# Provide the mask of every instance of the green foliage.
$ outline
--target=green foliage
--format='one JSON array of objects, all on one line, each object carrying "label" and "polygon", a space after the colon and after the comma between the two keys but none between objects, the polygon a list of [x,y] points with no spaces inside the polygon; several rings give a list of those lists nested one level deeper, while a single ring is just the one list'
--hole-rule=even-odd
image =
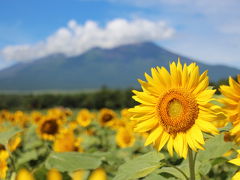
[{"label": "green foliage", "polygon": [[128,89],[124,90],[119,90],[109,89],[105,87],[97,91],[91,92],[67,93],[66,94],[62,93],[58,94],[54,93],[44,94],[4,94],[0,95],[1,102],[0,103],[0,109],[24,110],[41,109],[52,108],[50,107],[60,106],[72,108],[81,108],[96,109],[100,109],[104,107],[108,108],[117,109],[131,107],[137,103],[131,98],[132,94],[131,90]]},{"label": "green foliage", "polygon": [[164,158],[163,154],[153,151],[138,157],[132,160],[130,160],[125,163],[119,167],[119,170],[114,180],[130,180],[139,178],[144,177],[151,173],[155,170],[162,166],[163,165],[159,162]]},{"label": "green foliage", "polygon": [[7,131],[3,132],[0,132],[0,144],[2,144],[6,146],[7,145],[9,140],[18,133],[21,132],[21,129],[17,127],[13,127],[11,128]]},{"label": "green foliage", "polygon": [[76,152],[65,152],[63,153],[51,153],[49,157],[47,159],[45,164],[47,169],[51,169],[53,168],[58,169],[58,170],[63,172],[67,171],[68,172],[72,172],[79,169],[94,169],[98,168],[101,164],[101,158],[95,156],[90,154],[83,154]]},{"label": "green foliage", "polygon": [[202,162],[213,159],[215,158],[222,157],[224,153],[225,153],[229,150],[230,150],[233,145],[233,143],[231,142],[225,142],[224,140],[224,136],[225,135],[221,134],[220,135],[213,137],[206,141],[205,148],[205,150],[204,151],[200,151],[198,155],[198,159],[201,163]]}]

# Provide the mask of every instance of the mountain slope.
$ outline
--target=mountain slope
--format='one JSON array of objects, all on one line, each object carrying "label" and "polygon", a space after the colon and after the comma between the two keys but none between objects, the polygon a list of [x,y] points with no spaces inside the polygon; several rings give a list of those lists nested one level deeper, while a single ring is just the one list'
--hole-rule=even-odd
[{"label": "mountain slope", "polygon": [[[123,88],[137,86],[137,78],[143,78],[144,72],[149,72],[150,68],[156,66],[168,66],[170,60],[177,60],[178,57],[181,57],[181,61],[188,63],[192,62],[189,58],[183,57],[168,51],[152,43],[147,42],[143,43],[122,46],[111,49],[106,49],[94,48],[81,55],[73,57],[67,57],[62,54],[56,54],[27,63],[21,63],[0,71],[0,90],[67,90],[90,89],[100,88],[103,85],[116,88]],[[198,64],[202,70],[208,69],[211,80],[215,81],[219,79],[228,77],[229,75],[233,76],[240,72],[238,69],[220,65],[210,65],[199,63]]]}]

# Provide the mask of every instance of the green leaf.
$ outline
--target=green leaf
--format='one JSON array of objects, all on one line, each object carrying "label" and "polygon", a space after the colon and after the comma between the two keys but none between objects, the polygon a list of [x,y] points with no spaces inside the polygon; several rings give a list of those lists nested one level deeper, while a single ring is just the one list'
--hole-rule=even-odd
[{"label": "green leaf", "polygon": [[9,140],[18,133],[21,132],[21,129],[17,127],[13,127],[11,128],[7,131],[3,132],[0,133],[0,144],[2,144],[7,145]]},{"label": "green leaf", "polygon": [[231,128],[232,130],[232,125],[233,124],[229,123],[224,127],[219,129],[220,132],[228,132]]},{"label": "green leaf", "polygon": [[127,161],[127,162],[120,166],[117,174],[113,180],[128,180],[135,179],[139,178],[144,177],[151,173],[155,170],[159,168],[162,164],[160,162],[164,157],[164,155],[160,153],[153,151],[155,152],[150,152],[144,155],[138,157],[132,160]]},{"label": "green leaf", "polygon": [[17,166],[21,166],[20,165],[32,160],[36,160],[38,159],[38,155],[36,150],[33,150],[26,152],[20,155],[22,156],[19,158],[18,158],[17,162]]},{"label": "green leaf", "polygon": [[173,175],[173,176],[178,178],[179,179],[184,180],[185,178],[185,176],[176,169],[172,167],[165,167],[161,168],[158,172],[159,173],[167,173]]},{"label": "green leaf", "polygon": [[[186,179],[185,177],[180,171],[173,167],[163,167],[155,172],[159,173],[157,174],[162,173],[166,173],[170,174],[178,179],[184,180]],[[185,175],[189,177],[190,176],[189,169],[189,163],[188,158],[187,160],[183,160],[181,164],[177,166],[174,167],[176,167],[182,171]],[[195,163],[195,173],[196,179],[200,179],[200,175],[197,170],[199,169],[200,163],[201,162],[197,161]]]},{"label": "green leaf", "polygon": [[224,136],[225,135],[221,134],[207,140],[205,146],[205,150],[203,151],[199,151],[198,157],[197,155],[199,161],[201,162],[216,158],[221,157],[222,157],[224,153],[231,149],[231,148],[233,144],[232,142],[225,142],[224,140]]},{"label": "green leaf", "polygon": [[[146,180],[166,180],[166,178],[158,174],[152,173],[152,174],[148,176],[145,178],[143,179]],[[167,178],[169,180],[173,178]],[[174,180],[176,180],[175,177]]]},{"label": "green leaf", "polygon": [[205,161],[201,163],[198,169],[199,173],[203,175],[207,175],[210,170],[211,170],[211,166],[212,166],[210,162],[209,161]]},{"label": "green leaf", "polygon": [[38,167],[40,168],[34,169],[34,176],[36,180],[38,180],[47,179],[46,175],[47,175],[48,170],[43,166]]},{"label": "green leaf", "polygon": [[31,149],[36,149],[34,148],[42,147],[43,146],[43,142],[40,140],[36,139],[35,141],[29,141],[28,143],[26,142],[24,143],[24,147],[23,147],[25,151],[27,151]]},{"label": "green leaf", "polygon": [[51,153],[47,160],[45,164],[47,169],[55,168],[62,172],[66,171],[68,172],[72,172],[79,169],[86,169],[84,170],[90,169],[94,169],[98,168],[101,164],[101,160],[100,158],[93,155],[80,153],[78,152],[67,152],[59,153],[53,152],[55,153]]}]

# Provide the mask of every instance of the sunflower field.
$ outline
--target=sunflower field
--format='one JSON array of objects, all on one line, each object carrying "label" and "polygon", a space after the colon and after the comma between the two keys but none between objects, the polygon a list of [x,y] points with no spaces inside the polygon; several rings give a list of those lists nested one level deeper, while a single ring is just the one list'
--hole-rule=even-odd
[{"label": "sunflower field", "polygon": [[240,173],[239,169],[240,163],[240,74],[236,80],[230,77],[228,85],[222,85],[219,90],[222,95],[215,95],[216,90],[209,86],[209,78],[206,71],[200,73],[199,67],[194,63],[189,65],[183,64],[179,61],[170,64],[169,72],[165,67],[151,68],[151,75],[145,74],[146,81],[138,80],[143,90],[133,90],[134,95],[132,97],[137,103],[135,107],[115,110],[108,108],[103,108],[99,110],[87,109],[71,109],[63,107],[56,107],[44,110],[22,111],[11,111],[6,109],[0,110],[0,179],[17,180],[132,180],[138,179],[145,180],[160,180],[164,179],[173,180],[177,179],[190,180],[223,180],[227,179],[240,180]]}]

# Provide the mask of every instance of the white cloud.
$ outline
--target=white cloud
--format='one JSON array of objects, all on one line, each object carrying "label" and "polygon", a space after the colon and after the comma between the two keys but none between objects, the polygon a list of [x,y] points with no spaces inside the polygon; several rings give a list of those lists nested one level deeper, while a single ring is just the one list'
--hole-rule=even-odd
[{"label": "white cloud", "polygon": [[45,40],[32,44],[8,46],[0,50],[0,54],[5,60],[24,61],[31,60],[42,57],[52,54],[57,53],[63,53],[68,56],[72,56],[80,54],[94,47],[108,48],[112,48],[121,45],[132,43],[147,41],[157,41],[165,39],[172,37],[174,33],[174,29],[170,27],[163,21],[152,21],[144,19],[135,19],[130,21],[123,19],[115,19],[110,21],[103,27],[99,26],[96,22],[92,21],[88,21],[82,25],[79,24],[74,20],[69,21],[67,27],[59,28],[54,34],[49,36]]}]

